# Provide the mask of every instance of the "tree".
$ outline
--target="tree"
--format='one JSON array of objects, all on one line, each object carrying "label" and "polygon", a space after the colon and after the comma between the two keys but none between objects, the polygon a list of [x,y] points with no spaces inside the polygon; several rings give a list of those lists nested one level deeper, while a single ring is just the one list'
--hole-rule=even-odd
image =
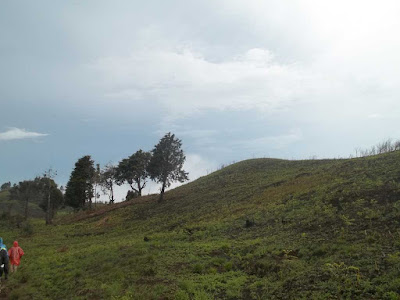
[{"label": "tree", "polygon": [[38,206],[46,213],[46,225],[52,224],[52,221],[58,208],[63,204],[64,198],[62,192],[58,187],[53,179],[54,173],[50,168],[49,171],[46,171],[43,177],[37,179],[38,190],[41,195],[41,201]]},{"label": "tree", "polygon": [[113,186],[115,181],[116,173],[116,167],[111,164],[107,164],[101,172],[99,184],[100,184],[103,194],[108,195],[110,203],[110,204],[114,203],[114,195]]},{"label": "tree", "polygon": [[11,182],[5,182],[5,183],[1,185],[0,190],[1,191],[9,190],[11,187]]},{"label": "tree", "polygon": [[[58,190],[57,185],[53,179],[57,174],[57,172],[50,168],[44,174],[42,178],[40,178],[40,189],[43,195],[43,201],[39,205],[46,213],[46,225],[51,224],[55,213],[55,210],[61,205],[63,201],[63,197],[62,192]],[[61,193],[61,198],[60,196]]]},{"label": "tree", "polygon": [[71,174],[70,178],[67,184],[65,194],[65,203],[70,206],[76,209],[81,209],[85,208],[87,202],[90,209],[93,196],[93,179],[95,171],[94,167],[94,163],[90,156],[88,155],[81,158],[76,162],[75,167]]},{"label": "tree", "polygon": [[95,172],[93,177],[94,191],[95,202],[95,206],[96,208],[97,200],[100,196],[101,195],[97,192],[97,188],[100,184],[101,176],[100,164],[96,164],[96,167]]},{"label": "tree", "polygon": [[26,180],[21,182],[20,181],[18,185],[14,185],[10,190],[10,198],[13,199],[23,202],[24,208],[24,215],[25,219],[28,219],[29,215],[29,204],[30,202],[35,200],[37,201],[40,197],[40,191],[38,181],[39,183],[39,179],[38,177],[33,180]]},{"label": "tree", "polygon": [[186,158],[181,148],[182,142],[171,133],[167,133],[154,148],[152,151],[152,156],[147,169],[151,179],[162,184],[159,201],[162,202],[165,189],[169,187],[173,181],[183,182],[188,180],[188,173],[182,169]]},{"label": "tree", "polygon": [[126,195],[125,200],[126,201],[128,201],[138,197],[138,196],[137,192],[130,190],[129,189]]},{"label": "tree", "polygon": [[129,184],[132,190],[138,194],[138,196],[141,196],[143,188],[146,186],[146,180],[148,176],[147,169],[152,153],[139,150],[127,159],[123,159],[118,165],[116,172],[116,184],[121,185],[125,182]]}]

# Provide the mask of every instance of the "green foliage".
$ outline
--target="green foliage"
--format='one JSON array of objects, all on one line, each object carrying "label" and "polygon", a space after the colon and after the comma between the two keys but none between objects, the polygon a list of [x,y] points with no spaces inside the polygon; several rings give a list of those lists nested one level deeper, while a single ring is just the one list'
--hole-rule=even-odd
[{"label": "green foliage", "polygon": [[148,176],[147,168],[151,157],[151,153],[140,150],[138,151],[130,156],[130,157],[119,162],[115,175],[116,182],[120,185],[124,183],[128,183],[132,189],[133,192],[137,193],[138,196],[141,196],[142,190],[146,184],[146,180]]},{"label": "green foliage", "polygon": [[175,294],[175,300],[190,300],[190,296],[184,291],[182,290],[178,290]]},{"label": "green foliage", "polygon": [[[49,215],[50,219],[53,217],[56,211],[63,203],[63,196],[62,192],[58,189],[57,185],[52,178],[44,177],[37,177],[33,180],[28,180],[21,182],[20,181],[18,185],[14,185],[10,190],[10,198],[17,201],[22,203],[25,219],[27,219],[30,215],[31,207],[39,206],[43,211],[47,212],[48,208],[50,208],[50,213]],[[12,207],[9,207],[6,215],[11,216],[11,211]]]},{"label": "green foliage", "polygon": [[38,188],[40,195],[41,201],[38,206],[46,213],[46,224],[51,224],[52,220],[54,217],[58,209],[63,205],[64,201],[64,197],[61,191],[58,187],[54,180],[48,177],[44,176],[45,177],[39,177],[36,179],[38,183]]},{"label": "green foliage", "polygon": [[164,189],[170,186],[172,182],[176,181],[183,182],[188,180],[188,173],[183,170],[183,165],[186,158],[181,148],[183,143],[171,133],[167,133],[154,148],[152,151],[152,156],[147,169],[151,179],[162,184],[160,199],[160,203],[163,199]]},{"label": "green foliage", "polygon": [[[1,219],[8,219],[12,218],[17,215],[23,216],[25,212],[25,207],[26,209],[25,203],[19,200],[15,199],[11,199],[9,189],[4,191],[0,191],[0,211]],[[39,206],[39,202],[34,200],[28,203],[29,216],[39,218],[43,216],[43,212]]]},{"label": "green foliage", "polygon": [[33,226],[30,221],[26,221],[21,224],[21,229],[22,235],[26,236],[30,236],[33,235],[34,231]]},{"label": "green foliage", "polygon": [[134,191],[129,190],[127,193],[126,198],[125,196],[125,201],[129,201],[138,197],[139,197],[138,193]]},{"label": "green foliage", "polygon": [[26,180],[21,182],[20,181],[18,185],[14,185],[10,190],[10,198],[18,201],[23,203],[24,209],[24,216],[26,220],[29,216],[29,205],[32,201],[37,203],[41,201],[42,195],[40,185],[40,178],[38,177],[33,180]]},{"label": "green foliage", "polygon": [[199,274],[203,273],[204,267],[202,264],[198,263],[196,263],[193,267],[193,273],[195,273]]},{"label": "green foliage", "polygon": [[11,187],[11,182],[7,182],[3,183],[0,187],[0,191],[5,191],[10,189]]},{"label": "green foliage", "polygon": [[66,187],[65,198],[65,203],[70,206],[76,209],[81,209],[86,207],[86,203],[90,202],[94,195],[93,192],[93,183],[95,176],[95,172],[94,163],[90,156],[88,155],[79,159],[76,163]]}]

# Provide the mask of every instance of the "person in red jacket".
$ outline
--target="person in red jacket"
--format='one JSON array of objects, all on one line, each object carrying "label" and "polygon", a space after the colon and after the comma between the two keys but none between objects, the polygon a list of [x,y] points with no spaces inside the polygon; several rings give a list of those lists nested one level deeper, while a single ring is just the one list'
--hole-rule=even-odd
[{"label": "person in red jacket", "polygon": [[13,246],[8,251],[9,260],[11,265],[11,272],[16,272],[18,267],[20,264],[20,260],[24,253],[23,249],[18,245],[18,241],[14,241]]}]

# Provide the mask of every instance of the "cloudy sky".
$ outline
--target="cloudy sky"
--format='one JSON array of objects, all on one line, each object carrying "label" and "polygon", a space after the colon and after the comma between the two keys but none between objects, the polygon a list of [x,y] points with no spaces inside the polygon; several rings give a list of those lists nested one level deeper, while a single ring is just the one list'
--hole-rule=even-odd
[{"label": "cloudy sky", "polygon": [[187,159],[186,167],[192,180],[215,169],[221,164],[253,157],[304,158],[347,157],[358,147],[368,147],[389,137],[400,138],[400,1],[338,0],[333,1],[297,0],[288,1],[274,0],[225,0],[111,1],[89,0],[52,1],[2,0],[0,15],[0,182],[29,179],[52,167],[58,171],[57,181],[65,185],[77,159],[89,153],[98,163],[117,162],[140,149],[150,150],[166,132],[172,131],[182,140]]}]

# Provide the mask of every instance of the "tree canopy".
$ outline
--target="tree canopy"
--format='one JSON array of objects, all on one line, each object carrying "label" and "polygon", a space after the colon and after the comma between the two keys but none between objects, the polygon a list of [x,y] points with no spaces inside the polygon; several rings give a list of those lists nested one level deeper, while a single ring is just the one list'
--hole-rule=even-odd
[{"label": "tree canopy", "polygon": [[7,182],[3,183],[0,187],[0,191],[9,190],[11,187],[11,182]]},{"label": "tree canopy", "polygon": [[41,197],[39,185],[40,178],[38,177],[33,180],[28,180],[22,181],[14,185],[10,190],[10,198],[23,202],[24,208],[24,216],[27,220],[29,216],[29,203],[33,201],[39,202]]},{"label": "tree canopy", "polygon": [[45,177],[39,177],[36,179],[39,193],[40,193],[40,201],[39,206],[46,214],[46,224],[51,224],[55,214],[59,207],[63,205],[64,201],[64,197],[61,191],[58,187],[56,183],[52,178],[43,176]]},{"label": "tree canopy", "polygon": [[181,147],[182,147],[182,143],[180,139],[176,138],[174,134],[167,133],[152,150],[152,156],[147,169],[151,179],[162,184],[159,201],[162,202],[165,189],[169,187],[173,181],[183,182],[189,179],[188,177],[188,173],[183,170],[183,165],[186,158]]},{"label": "tree canopy", "polygon": [[139,195],[137,196],[141,196],[143,188],[146,186],[146,179],[148,176],[147,167],[149,163],[151,156],[151,152],[146,152],[142,150],[138,150],[137,152],[133,154],[128,158],[122,160],[118,165],[116,171],[116,184],[120,185],[126,182],[130,185],[131,189]]},{"label": "tree canopy", "polygon": [[80,209],[85,208],[86,204],[89,203],[89,207],[91,207],[91,201],[94,195],[93,190],[93,180],[95,172],[94,161],[90,158],[92,157],[88,155],[79,159],[76,163],[66,187],[65,198],[65,203],[70,206],[76,209]]},{"label": "tree canopy", "polygon": [[24,216],[26,220],[29,216],[29,203],[36,202],[43,211],[47,212],[46,217],[46,223],[50,224],[53,217],[58,208],[63,204],[63,195],[54,180],[48,177],[37,177],[33,180],[27,180],[20,182],[12,187],[10,190],[10,195],[11,199],[17,200],[23,202],[24,206]]}]

